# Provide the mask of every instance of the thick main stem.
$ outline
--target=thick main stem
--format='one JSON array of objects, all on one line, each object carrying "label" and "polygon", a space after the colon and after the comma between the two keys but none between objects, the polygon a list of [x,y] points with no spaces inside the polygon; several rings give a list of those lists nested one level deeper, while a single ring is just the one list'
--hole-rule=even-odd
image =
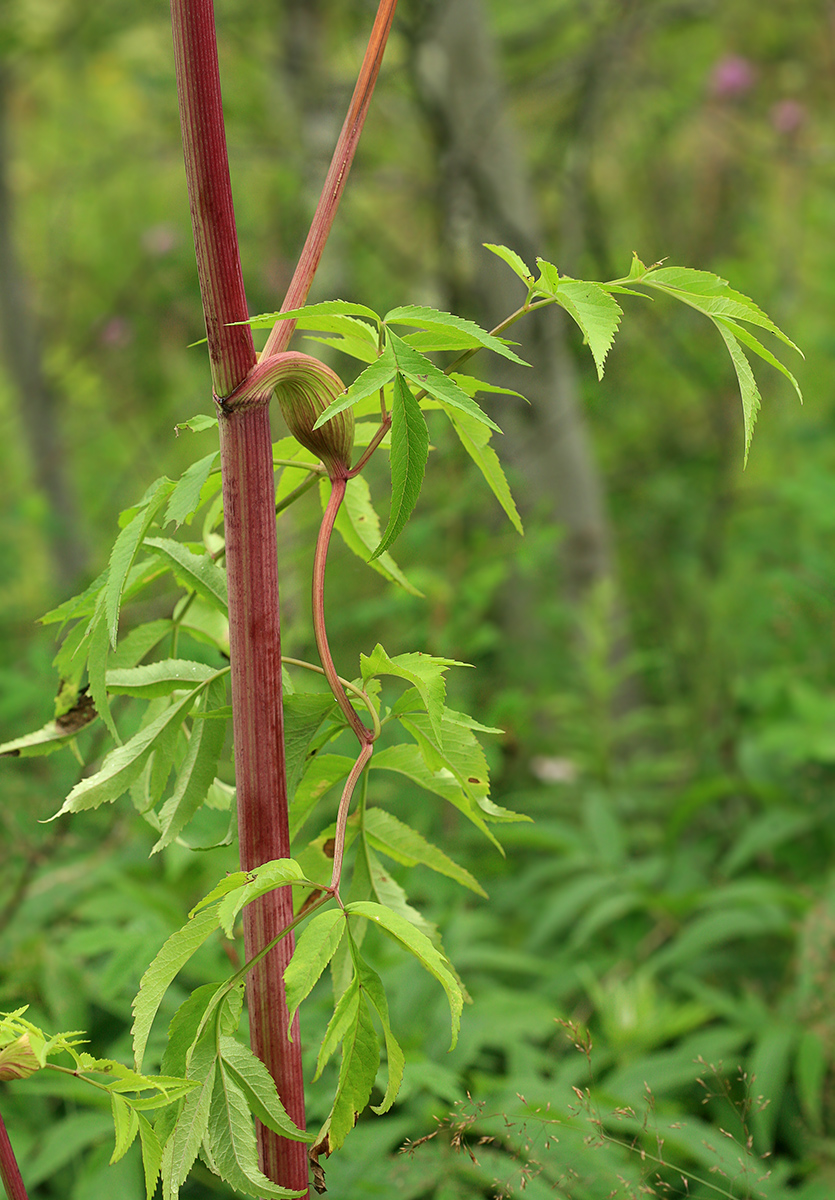
[{"label": "thick main stem", "polygon": [[[284,754],[274,477],[267,393],[244,407],[219,413],[229,597],[231,678],[241,867],[246,870],[290,853]],[[249,326],[230,323],[246,321],[248,314],[240,266],[226,148],[212,0],[172,0],[172,20],[185,160],[198,267],[215,395],[223,399],[243,382],[257,360]],[[305,1126],[303,1079],[298,1028],[289,1041],[283,972],[293,951],[293,936],[287,936],[247,976],[251,1045],[272,1074],[285,1107],[297,1125]],[[275,1183],[308,1194],[308,1168],[305,1144],[281,1138],[257,1123],[260,1169]],[[293,921],[293,904],[289,887],[269,893],[246,909],[244,919],[245,953],[249,960]]]}]

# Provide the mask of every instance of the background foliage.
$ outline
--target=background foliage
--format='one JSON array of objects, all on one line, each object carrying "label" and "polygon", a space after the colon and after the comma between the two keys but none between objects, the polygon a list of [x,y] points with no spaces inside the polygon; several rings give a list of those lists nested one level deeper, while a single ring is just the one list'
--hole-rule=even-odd
[{"label": "background foliage", "polygon": [[[829,258],[833,239],[832,13],[818,2],[493,0],[487,13],[546,241],[539,251],[576,277],[625,275],[632,252],[718,272],[757,300],[807,353],[797,373],[808,404],[801,413],[787,384],[763,375],[765,410],[744,475],[738,398],[724,348],[705,324],[656,301],[626,323],[600,386],[589,353],[568,334],[612,529],[616,579],[568,603],[561,531],[546,487],[516,458],[513,482],[527,530],[521,542],[453,444],[439,440],[415,519],[396,545],[397,558],[426,599],[396,592],[335,545],[330,638],[347,661],[379,642],[475,663],[450,681],[452,702],[507,731],[491,753],[495,800],[536,820],[503,830],[504,860],[415,794],[398,787],[384,802],[464,861],[491,894],[489,904],[433,877],[422,897],[474,999],[450,1055],[443,995],[380,945],[379,963],[400,977],[392,1019],[408,1057],[404,1090],[392,1114],[363,1123],[327,1170],[332,1194],[470,1197],[527,1185],[528,1195],[629,1196],[654,1183],[656,1165],[610,1143],[642,1135],[644,1149],[693,1173],[689,1195],[830,1196],[833,1183],[833,896],[830,797],[835,759],[832,624],[832,338]],[[173,426],[207,407],[209,387],[194,274],[165,4],[11,0],[0,16],[11,236],[23,271],[49,399],[42,409],[0,373],[4,546],[0,577],[0,726],[3,740],[51,718],[52,641],[32,619],[100,571],[119,510],[214,447],[209,433],[173,435]],[[0,907],[0,1008],[31,1004],[31,1018],[53,1028],[88,1030],[97,1054],[129,1059],[127,1007],[141,971],[188,908],[235,860],[222,848],[197,859],[175,844],[149,862],[151,834],[125,805],[40,826],[80,777],[70,754],[3,765]],[[250,310],[271,310],[287,281],[339,122],[370,13],[366,3],[217,3],[232,168]],[[413,70],[415,40],[434,16],[431,0],[405,0],[336,233],[312,297],[346,296],[377,308],[466,296],[460,273],[451,279],[441,149]],[[37,1080],[5,1089],[3,1107],[33,1196],[141,1195],[140,1167],[131,1155],[108,1169],[110,1113]],[[307,596],[315,495],[280,520],[286,653],[312,657]],[[312,1067],[327,1005],[314,995],[302,1016]],[[192,986],[216,978],[223,946],[211,944],[194,960]],[[49,422],[60,442],[47,463],[31,422]],[[77,550],[74,570],[58,552],[69,516]],[[49,473],[66,484],[64,510],[50,507]],[[679,1172],[658,1168],[672,1194],[684,1194]],[[436,1130],[410,1156],[389,1153]],[[512,398],[489,406],[500,425]],[[506,312],[519,302],[508,272]],[[213,1194],[208,1174],[188,1194]]]}]

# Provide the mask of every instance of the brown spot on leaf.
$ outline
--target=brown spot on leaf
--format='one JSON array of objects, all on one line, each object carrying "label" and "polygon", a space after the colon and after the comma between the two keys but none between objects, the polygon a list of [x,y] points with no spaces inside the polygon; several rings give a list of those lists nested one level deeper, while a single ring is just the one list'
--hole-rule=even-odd
[{"label": "brown spot on leaf", "polygon": [[332,859],[334,857],[335,849],[335,839],[329,838],[324,842],[322,849],[325,856]]}]

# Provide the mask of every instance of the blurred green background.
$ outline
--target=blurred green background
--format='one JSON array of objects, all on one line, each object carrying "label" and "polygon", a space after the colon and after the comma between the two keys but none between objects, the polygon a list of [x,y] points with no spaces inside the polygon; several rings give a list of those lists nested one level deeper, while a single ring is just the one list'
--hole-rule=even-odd
[{"label": "blurred green background", "polygon": [[[390,962],[396,1025],[409,1058],[402,1100],[387,1119],[365,1118],[327,1173],[333,1196],[476,1197],[525,1193],[533,1197],[758,1196],[828,1200],[835,1187],[835,887],[832,880],[835,765],[834,545],[835,8],[814,0],[401,0],[372,112],[312,298],[346,297],[375,307],[427,302],[493,325],[522,302],[521,286],[480,244],[499,241],[583,279],[625,275],[632,255],[714,271],[755,299],[802,348],[803,410],[784,380],[760,363],[763,408],[747,470],[742,470],[742,414],[731,365],[716,332],[693,312],[631,299],[602,385],[578,334],[553,321],[516,329],[533,371],[492,376],[533,402],[498,396],[486,406],[508,435],[500,445],[527,531],[520,541],[461,452],[439,431],[415,517],[393,552],[425,599],[399,593],[337,546],[329,582],[331,637],[342,672],[379,639],[391,653],[419,649],[475,664],[450,681],[455,705],[506,731],[489,747],[497,801],[535,819],[506,829],[504,860],[429,799],[415,820],[484,882],[489,903],[426,879],[422,898],[473,998],[456,1052],[446,1055],[444,997],[396,957]],[[0,563],[0,742],[39,726],[52,717],[54,641],[35,619],[103,569],[121,509],[213,448],[212,433],[174,435],[174,424],[212,408],[203,334],[180,145],[167,6],[158,0],[4,0],[0,13],[0,490],[4,525]],[[234,861],[230,849],[190,857],[176,845],[149,863],[150,833],[126,803],[45,826],[82,769],[66,754],[0,765],[0,1009],[26,1004],[49,1029],[87,1029],[97,1054],[128,1055],[129,1004],[142,969],[185,911]],[[369,0],[217,0],[230,158],[248,298],[252,313],[278,308],[311,216],[376,6]],[[0,1089],[0,1101],[34,1198],[144,1196],[137,1158],[108,1169],[110,1116],[75,1088],[38,1080]],[[312,655],[306,596],[318,503],[312,493],[279,522],[285,652]],[[228,1195],[206,1171],[183,1196]],[[224,955],[196,963],[191,984],[216,977]],[[311,1050],[326,1007],[313,996],[307,1018]],[[440,1130],[407,1157],[395,1149]],[[371,484],[384,514],[383,477]]]}]

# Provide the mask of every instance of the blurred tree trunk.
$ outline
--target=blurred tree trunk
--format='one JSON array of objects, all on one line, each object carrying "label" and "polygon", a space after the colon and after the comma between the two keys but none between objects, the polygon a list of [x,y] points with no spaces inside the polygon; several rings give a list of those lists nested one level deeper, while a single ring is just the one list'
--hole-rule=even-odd
[{"label": "blurred tree trunk", "polygon": [[44,373],[33,312],[29,303],[25,278],[14,244],[13,209],[10,181],[10,149],[8,131],[9,76],[4,64],[0,61],[0,343],[10,379],[19,397],[17,409],[30,460],[34,485],[48,501],[49,516],[46,528],[55,583],[62,592],[71,589],[77,582],[87,563],[87,550],[79,531],[76,500],[67,469],[67,459],[60,432],[60,408],[58,400]]},{"label": "blurred tree trunk", "polygon": [[[517,250],[533,268],[536,254],[546,252],[535,200],[515,131],[507,116],[500,69],[482,0],[424,0],[412,29],[413,79],[435,139],[439,163],[438,192],[450,304],[453,311],[469,311],[490,328],[518,305],[521,291],[503,263],[481,248],[484,241],[503,243]],[[528,319],[513,331],[534,371],[520,379],[518,371],[501,381],[525,393],[531,405],[508,405],[499,421],[507,435],[501,449],[526,477],[526,507],[545,496],[551,498],[555,517],[565,530],[560,571],[567,598],[578,604],[613,572],[612,546],[603,488],[581,408],[577,370],[567,343],[561,314],[553,309]]]}]

